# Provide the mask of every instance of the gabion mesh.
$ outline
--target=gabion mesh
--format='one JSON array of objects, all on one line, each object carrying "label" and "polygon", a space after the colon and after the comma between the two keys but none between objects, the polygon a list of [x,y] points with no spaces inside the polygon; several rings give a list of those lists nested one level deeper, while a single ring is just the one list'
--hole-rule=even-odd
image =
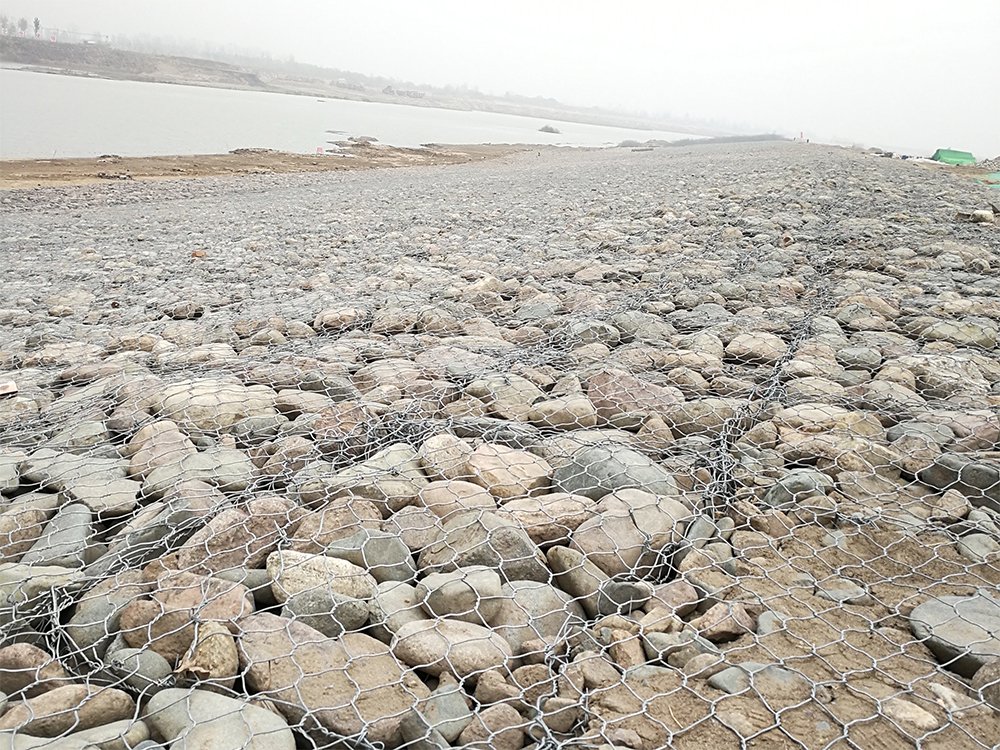
[{"label": "gabion mesh", "polygon": [[278,748],[469,748],[994,748],[1000,741],[1000,246],[996,224],[958,222],[955,210],[982,208],[986,192],[961,178],[855,152],[794,145],[757,145],[628,152],[522,154],[487,164],[348,174],[13,191],[3,196],[5,265],[0,309],[0,748]]}]

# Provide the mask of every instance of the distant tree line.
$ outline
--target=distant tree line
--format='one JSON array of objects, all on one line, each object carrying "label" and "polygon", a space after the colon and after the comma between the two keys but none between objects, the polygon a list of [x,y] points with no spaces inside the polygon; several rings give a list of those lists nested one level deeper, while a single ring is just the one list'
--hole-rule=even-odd
[{"label": "distant tree line", "polygon": [[6,35],[15,33],[15,31],[20,32],[20,36],[26,36],[29,26],[33,28],[34,36],[39,38],[41,31],[41,23],[39,18],[35,17],[30,23],[27,17],[20,17],[16,21],[6,14],[0,14],[0,34]]}]

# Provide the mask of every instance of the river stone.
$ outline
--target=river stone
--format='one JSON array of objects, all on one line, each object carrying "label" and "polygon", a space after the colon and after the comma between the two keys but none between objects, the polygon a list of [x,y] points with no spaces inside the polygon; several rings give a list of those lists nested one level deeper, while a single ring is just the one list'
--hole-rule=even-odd
[{"label": "river stone", "polygon": [[331,543],[352,536],[363,529],[379,529],[382,524],[382,514],[378,507],[369,500],[353,497],[343,497],[335,500],[325,507],[304,515],[293,536],[291,547],[294,551],[313,553],[322,553]]},{"label": "river stone", "polygon": [[683,401],[683,393],[675,387],[657,385],[641,379],[623,370],[611,368],[601,370],[587,378],[584,383],[587,395],[594,406],[599,419],[605,423],[612,421],[624,428],[637,428],[649,414],[662,412],[667,406]]},{"label": "river stone", "polygon": [[181,569],[193,572],[211,574],[234,568],[256,568],[261,566],[283,538],[294,537],[297,526],[305,511],[286,498],[274,497],[260,497],[247,501],[245,510],[234,508],[224,510],[206,524],[185,542],[177,552],[177,562]]},{"label": "river stone", "polygon": [[918,479],[925,484],[940,490],[956,489],[966,496],[973,505],[985,507],[1000,513],[1000,464],[994,462],[976,461],[967,456],[954,453],[944,453],[937,457],[931,465],[919,472]]},{"label": "river stone", "polygon": [[512,656],[512,650],[507,641],[496,632],[482,626],[462,621],[438,618],[404,624],[397,632],[392,644],[393,654],[401,661],[411,667],[435,676],[447,671],[459,679],[475,676],[487,670],[504,668]]},{"label": "river stone", "polygon": [[862,585],[850,580],[838,577],[834,577],[816,582],[815,595],[840,604],[849,604],[864,605],[871,604],[872,600],[866,588]]},{"label": "river stone", "polygon": [[404,746],[409,750],[448,750],[450,744],[425,717],[422,713],[414,709],[406,713],[402,718],[399,725],[399,737]]},{"label": "river stone", "polygon": [[79,570],[57,566],[32,566],[13,563],[0,563],[0,600],[8,606],[0,607],[0,626],[4,626],[20,619],[35,606],[51,602],[53,589],[76,591],[85,586],[85,581]]},{"label": "river stone", "polygon": [[765,332],[756,331],[748,333],[742,333],[734,336],[726,346],[724,355],[728,358],[748,363],[769,365],[773,364],[783,357],[788,350],[788,346],[779,336]]},{"label": "river stone", "polygon": [[584,394],[571,394],[557,397],[533,404],[528,413],[527,417],[529,421],[537,426],[563,430],[569,430],[595,427],[598,422],[597,412],[591,401]]},{"label": "river stone", "polygon": [[678,489],[674,477],[665,469],[643,454],[624,446],[604,444],[584,447],[574,453],[568,462],[555,470],[552,481],[553,487],[557,491],[585,496],[596,500],[619,489],[636,488],[658,495],[677,495]]},{"label": "river stone", "polygon": [[302,622],[329,637],[336,638],[344,633],[360,630],[367,623],[369,616],[369,606],[368,602],[343,596],[329,590],[321,588],[298,592],[286,600],[281,612],[282,616]]},{"label": "river stone", "polygon": [[287,550],[279,550],[268,556],[266,566],[272,581],[272,590],[278,603],[282,603],[295,594],[316,589],[326,589],[346,597],[365,600],[371,598],[378,583],[366,570],[345,560],[319,555],[314,555]]},{"label": "river stone", "polygon": [[494,632],[507,641],[513,653],[520,653],[527,641],[537,640],[552,643],[584,623],[586,617],[583,607],[569,594],[549,584],[530,580],[516,580],[506,583],[500,590],[500,608],[492,622]]},{"label": "river stone", "polygon": [[56,737],[74,730],[86,730],[111,722],[124,720],[133,716],[136,708],[135,701],[125,692],[112,688],[83,685],[65,685],[48,691],[36,697],[11,705],[0,719],[0,731],[13,730],[39,737]]},{"label": "river stone", "polygon": [[389,644],[398,630],[406,623],[430,619],[421,606],[421,600],[418,596],[415,587],[402,582],[386,582],[378,585],[372,598],[368,603],[370,630],[371,635],[384,643]]},{"label": "river stone", "polygon": [[603,498],[597,507],[599,514],[579,526],[572,534],[570,546],[582,553],[611,577],[634,573],[644,575],[654,569],[661,561],[659,551],[682,540],[685,525],[692,512],[674,498],[660,497],[640,490],[626,489]]},{"label": "river stone", "polygon": [[394,514],[382,523],[382,530],[398,537],[412,553],[418,553],[438,540],[443,525],[441,519],[431,511],[426,508],[415,506],[407,506]]},{"label": "river stone", "polygon": [[808,497],[819,494],[827,494],[834,486],[834,480],[828,475],[814,469],[800,468],[789,471],[767,490],[762,499],[764,503],[772,507],[783,508],[787,506],[794,506],[800,501]]},{"label": "river stone", "polygon": [[149,741],[150,729],[146,722],[130,719],[106,723],[90,729],[75,731],[56,740],[40,737],[35,737],[20,733],[12,735],[4,734],[0,735],[0,747],[4,750],[80,750],[161,750],[162,746]]},{"label": "river stone", "polygon": [[416,451],[408,444],[396,443],[381,450],[365,461],[339,470],[334,470],[333,465],[324,461],[313,462],[295,475],[294,483],[298,497],[307,503],[351,495],[370,500],[379,507],[384,518],[404,507],[415,503],[420,490],[429,483],[421,468]]},{"label": "river stone", "polygon": [[480,485],[501,502],[508,499],[540,494],[547,489],[553,470],[544,459],[533,454],[504,446],[486,443],[476,448],[469,457],[467,465],[472,482]]},{"label": "river stone", "polygon": [[708,684],[728,694],[737,694],[749,691],[754,691],[766,697],[770,694],[794,692],[805,698],[811,694],[811,685],[807,679],[793,671],[774,665],[770,665],[754,662],[745,662],[720,671],[708,678]]},{"label": "river stone", "polygon": [[285,720],[268,710],[231,697],[200,689],[169,688],[160,691],[151,698],[143,710],[144,720],[174,748],[189,750],[296,750],[295,738]]},{"label": "river stone", "polygon": [[23,554],[33,547],[44,532],[49,521],[63,502],[57,494],[32,492],[18,497],[3,507],[0,513],[0,562],[15,561],[19,560]]},{"label": "river stone", "polygon": [[158,653],[150,649],[124,648],[108,652],[105,658],[105,662],[113,673],[125,680],[129,686],[138,691],[148,691],[152,687],[165,684],[166,680],[171,676],[173,669],[170,663]]},{"label": "river stone", "polygon": [[1000,542],[989,534],[973,533],[961,537],[957,540],[956,547],[962,556],[975,563],[986,563],[996,560],[1000,560]]},{"label": "river stone", "polygon": [[381,742],[391,747],[398,745],[398,728],[401,717],[431,694],[427,687],[398,661],[387,645],[364,634],[348,633],[337,639],[330,639],[305,624],[267,613],[260,613],[241,620],[242,635],[239,640],[241,666],[249,689],[272,701],[291,724],[314,723],[340,736],[354,736],[364,731],[369,742]]},{"label": "river stone", "polygon": [[20,560],[21,564],[36,565],[56,565],[69,568],[82,566],[94,560],[94,549],[90,547],[91,527],[93,516],[91,511],[85,504],[73,503],[64,506],[59,510],[45,528],[44,532]]},{"label": "river stone", "polygon": [[597,511],[593,500],[585,496],[562,493],[552,493],[533,497],[510,500],[499,509],[497,515],[502,518],[508,518],[514,523],[526,530],[531,540],[540,545],[565,542],[570,533],[583,523],[596,515]]},{"label": "river stone", "polygon": [[491,512],[469,511],[458,515],[445,523],[439,540],[421,552],[417,567],[423,571],[451,571],[457,568],[481,565],[497,570],[503,580],[527,580],[547,581],[550,575],[541,552],[523,529]]},{"label": "river stone", "polygon": [[627,614],[644,606],[651,599],[653,592],[653,585],[643,581],[631,581],[609,580],[601,584],[598,592],[597,601],[598,612],[602,615]]},{"label": "river stone", "polygon": [[445,617],[486,626],[494,619],[500,608],[501,581],[499,575],[491,569],[481,566],[459,568],[451,572],[430,574],[417,583],[415,593],[425,611],[432,617]]},{"label": "river stone", "polygon": [[415,565],[409,548],[399,537],[385,532],[365,528],[350,536],[333,542],[323,551],[327,556],[346,560],[364,569],[379,583],[387,581],[412,581],[416,572]]},{"label": "river stone", "polygon": [[581,551],[563,546],[555,546],[548,550],[547,561],[554,574],[554,583],[574,601],[579,603],[589,618],[595,618],[599,613],[598,595],[601,584],[610,580],[606,573],[592,562]]},{"label": "river stone", "polygon": [[275,392],[264,386],[249,386],[220,378],[186,380],[164,386],[152,399],[152,411],[160,417],[174,421],[186,432],[226,432],[248,417],[275,414],[274,404]]},{"label": "river stone", "polygon": [[972,690],[979,693],[982,699],[996,710],[1000,712],[1000,659],[991,659],[976,671],[971,683]]},{"label": "river stone", "polygon": [[497,507],[496,499],[482,486],[469,481],[457,480],[443,480],[432,482],[421,489],[418,498],[418,503],[432,512],[440,518],[447,518],[458,512],[479,508],[494,511]]},{"label": "river stone", "polygon": [[121,612],[132,600],[148,593],[153,585],[143,577],[142,571],[132,570],[120,573],[97,584],[81,596],[70,619],[63,627],[67,637],[81,653],[92,659],[101,660],[113,637],[119,630]]},{"label": "river stone", "polygon": [[249,486],[255,473],[255,468],[248,456],[241,451],[230,448],[213,447],[200,452],[178,456],[174,461],[156,467],[149,472],[142,486],[144,496],[154,499],[159,499],[176,485],[186,481],[202,481],[225,492],[242,492]]},{"label": "river stone", "polygon": [[460,747],[472,750],[521,750],[525,742],[524,728],[528,725],[515,708],[507,704],[501,703],[483,709],[476,714],[471,722],[463,731],[458,740]]},{"label": "river stone", "polygon": [[25,697],[32,698],[56,687],[74,681],[60,662],[47,652],[30,643],[15,643],[0,649],[0,693],[10,696],[19,695],[23,690]]},{"label": "river stone", "polygon": [[985,664],[992,659],[1000,657],[1000,600],[984,590],[972,596],[944,596],[931,599],[915,607],[908,616],[910,627],[915,637],[924,642],[942,664],[961,675],[970,678]]},{"label": "river stone", "polygon": [[425,474],[433,480],[460,480],[469,478],[467,466],[468,458],[472,455],[473,447],[466,441],[449,433],[442,433],[428,438],[421,446],[418,452],[418,461]]},{"label": "river stone", "polygon": [[433,727],[447,742],[454,743],[465,727],[471,722],[473,715],[468,705],[466,696],[460,685],[447,673],[443,673],[440,677],[438,686],[427,700],[422,703],[418,710],[429,726]]}]

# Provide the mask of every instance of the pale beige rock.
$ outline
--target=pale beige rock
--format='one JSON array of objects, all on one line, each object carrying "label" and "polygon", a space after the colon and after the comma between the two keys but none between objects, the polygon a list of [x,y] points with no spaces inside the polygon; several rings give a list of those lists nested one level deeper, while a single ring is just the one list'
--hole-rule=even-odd
[{"label": "pale beige rock", "polygon": [[243,510],[234,508],[223,511],[195,533],[178,551],[178,564],[181,569],[201,573],[210,574],[234,568],[255,568],[260,566],[285,535],[294,536],[297,525],[306,512],[286,498],[264,497],[250,500]]},{"label": "pale beige rock", "polygon": [[460,679],[474,676],[489,669],[499,669],[504,667],[512,656],[511,648],[507,641],[486,627],[456,620],[436,619],[406,623],[397,630],[392,646],[393,652],[399,660],[413,668],[435,676],[447,671]]},{"label": "pale beige rock", "polygon": [[55,688],[38,696],[10,706],[0,719],[0,731],[13,730],[37,737],[57,737],[70,731],[91,729],[100,725],[133,717],[135,710],[135,702],[126,692],[112,688],[83,685],[68,685]]},{"label": "pale beige rock", "polygon": [[597,514],[596,503],[588,497],[566,493],[551,493],[533,497],[510,500],[496,512],[500,517],[509,519],[523,528],[537,545],[565,541],[577,527]]},{"label": "pale beige rock", "polygon": [[175,671],[183,679],[211,683],[208,688],[215,686],[232,688],[239,669],[239,661],[236,642],[228,628],[218,622],[211,622],[197,624],[195,638],[190,650],[182,658]]},{"label": "pale beige rock", "polygon": [[349,496],[335,499],[328,506],[304,515],[292,537],[291,549],[299,552],[320,553],[331,543],[351,536],[364,528],[379,529],[382,523],[382,513],[374,503],[366,499]]},{"label": "pale beige rock", "polygon": [[369,599],[373,596],[377,582],[365,569],[344,560],[319,554],[302,553],[291,550],[278,550],[267,557],[266,567],[272,582],[272,590],[277,603],[283,603],[294,594],[319,588],[329,589],[338,594],[355,599]]},{"label": "pale beige rock", "polygon": [[240,658],[248,687],[264,698],[272,699],[291,724],[297,724],[307,716],[329,730],[342,736],[358,735],[363,729],[370,741],[397,746],[399,721],[407,711],[430,696],[428,688],[393,656],[388,646],[364,634],[348,633],[337,639],[330,639],[302,623],[262,612],[241,621]]},{"label": "pale beige rock", "polygon": [[690,626],[698,631],[700,636],[714,642],[728,641],[755,631],[756,625],[754,619],[741,604],[733,602],[721,602],[712,606],[702,615],[690,621]]},{"label": "pale beige rock", "polygon": [[428,438],[421,446],[418,452],[418,461],[425,474],[433,480],[447,480],[468,479],[467,462],[473,451],[472,446],[464,440],[448,433],[443,433]]},{"label": "pale beige rock", "polygon": [[542,493],[548,486],[553,470],[545,460],[528,452],[491,444],[482,444],[469,457],[467,465],[473,481],[486,489],[501,502],[508,499]]},{"label": "pale beige rock", "polygon": [[421,489],[418,496],[418,501],[420,505],[428,509],[440,518],[445,518],[460,511],[480,508],[487,510],[496,510],[497,503],[493,496],[482,486],[468,481],[458,480],[443,480],[432,482]]}]

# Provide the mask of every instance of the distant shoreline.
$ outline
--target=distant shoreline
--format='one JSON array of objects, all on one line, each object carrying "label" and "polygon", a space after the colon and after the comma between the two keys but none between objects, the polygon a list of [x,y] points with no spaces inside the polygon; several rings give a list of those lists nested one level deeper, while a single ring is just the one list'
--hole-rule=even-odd
[{"label": "distant shoreline", "polygon": [[731,132],[708,128],[700,128],[678,122],[662,121],[586,108],[519,104],[496,97],[473,98],[432,94],[416,98],[388,93],[369,88],[361,91],[329,79],[284,76],[210,60],[133,52],[100,45],[71,44],[0,35],[0,67],[32,72],[116,80],[185,85],[232,90],[262,92],[476,112],[489,112],[565,122],[640,130],[675,132],[695,136],[728,136]]}]

